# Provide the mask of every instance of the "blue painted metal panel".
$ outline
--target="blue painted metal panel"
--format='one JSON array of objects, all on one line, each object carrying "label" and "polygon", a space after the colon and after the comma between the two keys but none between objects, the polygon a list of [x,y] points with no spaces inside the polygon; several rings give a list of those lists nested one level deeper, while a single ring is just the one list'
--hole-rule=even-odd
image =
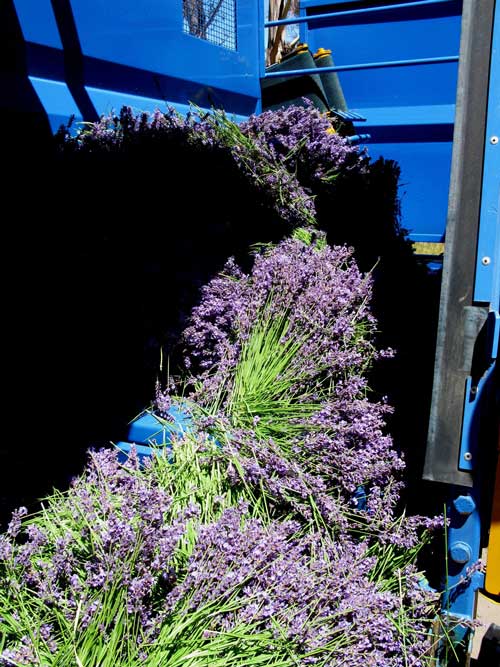
[{"label": "blue painted metal panel", "polygon": [[481,208],[476,270],[476,280],[474,296],[475,300],[479,302],[491,303],[491,307],[495,310],[500,311],[500,129],[500,7],[497,3],[495,13],[495,23],[492,47],[492,62],[497,64],[490,69],[490,80],[487,119],[484,165],[484,175]]},{"label": "blue painted metal panel", "polygon": [[455,617],[462,617],[467,620],[471,619],[475,601],[476,591],[483,586],[484,576],[481,572],[473,572],[469,577],[467,571],[478,559],[480,555],[479,551],[481,528],[481,518],[478,510],[479,500],[476,494],[457,488],[455,492],[455,496],[448,508],[448,515],[450,522],[448,533],[448,577],[445,587],[442,603],[443,610],[451,614]]},{"label": "blue painted metal panel", "polygon": [[[404,0],[400,3],[380,2],[380,6],[370,7],[362,7],[361,5],[366,3],[366,0],[350,0],[349,4],[352,8],[349,13],[355,13],[362,12],[367,13],[381,11],[393,11],[394,9],[407,8],[430,6],[443,5],[452,3],[457,4],[457,0]],[[301,6],[305,9],[314,8],[322,6],[327,7],[346,4],[346,0],[301,0]],[[360,9],[355,6],[360,4]]]},{"label": "blue painted metal panel", "polygon": [[[464,401],[464,407],[460,453],[458,466],[461,470],[474,471],[477,467],[480,428],[482,413],[489,404],[493,397],[493,390],[492,383],[493,379],[494,363],[491,364],[484,375],[478,380],[474,382],[470,376],[466,382]],[[496,318],[493,324],[496,324]]]},{"label": "blue painted metal panel", "polygon": [[237,50],[231,50],[185,33],[183,29],[183,1],[146,0],[140,3],[124,0],[116,6],[102,0],[39,0],[16,0],[15,5],[25,37],[28,75],[53,83],[43,85],[43,102],[53,128],[62,118],[60,93],[61,87],[66,85],[76,104],[78,113],[87,120],[94,120],[99,113],[126,104],[142,109],[164,108],[167,102],[183,112],[192,101],[205,109],[214,106],[243,118],[260,109],[259,49],[262,42],[260,4],[249,0],[237,0]]},{"label": "blue painted metal panel", "polygon": [[[315,51],[325,39],[330,40],[334,58],[338,64],[347,64],[351,61],[370,62],[456,55],[459,49],[460,15],[431,18],[427,17],[388,21],[381,16],[369,22],[363,22],[364,16],[360,15],[357,23],[352,22],[333,25],[313,24],[308,27],[309,44]],[[351,48],[348,47],[351,39]],[[354,40],[355,49],[352,48]],[[425,39],[421,38],[425,33]]]},{"label": "blue painted metal panel", "polygon": [[138,458],[140,464],[144,464],[144,461],[152,456],[152,451],[151,447],[143,445],[132,444],[124,441],[121,441],[114,444],[118,450],[118,461],[124,464],[129,457],[132,450],[134,448]]},{"label": "blue painted metal panel", "polygon": [[[414,126],[424,126],[427,128],[434,126],[441,126],[452,132],[453,131],[454,115],[455,109],[454,104],[439,104],[433,105],[429,105],[374,107],[358,108],[357,110],[361,115],[365,117],[369,116],[369,124],[375,127]],[[362,127],[368,127],[365,123]],[[411,134],[407,138],[411,140]]]},{"label": "blue painted metal panel", "polygon": [[84,55],[186,80],[198,82],[203,86],[210,86],[247,95],[256,99],[259,95],[258,65],[259,61],[257,30],[259,23],[258,3],[248,0],[239,0],[237,5],[238,51],[232,51],[184,33],[182,4],[181,0],[166,2],[162,0],[148,0],[140,3],[130,0],[123,1],[117,5],[104,0],[73,0],[72,5],[82,49]]},{"label": "blue painted metal panel", "polygon": [[[383,2],[358,8],[351,2],[347,11],[345,3],[316,0],[302,0],[301,17],[324,13],[334,14],[338,6],[337,17],[301,24],[301,35],[313,52],[320,47],[332,49],[335,64],[339,69],[339,78],[349,107],[366,118],[366,124],[357,124],[357,132],[371,134],[369,153],[375,158],[380,155],[398,161],[401,167],[402,224],[411,231],[411,239],[421,241],[442,241],[446,223],[458,61],[393,67],[380,67],[387,62],[453,57],[457,58],[460,44],[461,2],[450,0],[393,3],[389,5]],[[359,62],[366,67],[350,68]]]},{"label": "blue painted metal panel", "polygon": [[[374,6],[345,9],[341,7],[334,11],[329,11],[340,1],[332,2],[325,0],[302,0],[301,5],[302,11],[299,17],[271,20],[265,22],[265,27],[270,27],[282,25],[289,25],[306,23],[310,25],[326,21],[336,24],[351,20],[357,21],[360,16],[369,17],[383,16],[385,20],[391,20],[403,10],[407,16],[413,13],[417,16],[427,9],[431,9],[435,16],[442,12],[449,14],[451,8],[442,5],[453,3],[457,8],[460,4],[459,0],[407,0],[401,3],[389,4],[384,2]],[[321,14],[315,13],[318,7],[325,7]],[[441,5],[436,10],[436,5]]]},{"label": "blue painted metal panel", "polygon": [[[395,160],[402,166],[400,188],[402,225],[410,231],[410,236],[414,241],[429,242],[442,242],[446,223],[448,200],[448,185],[450,173],[452,145],[451,141],[421,142],[402,141],[387,143],[377,143],[377,129],[368,122],[367,130],[372,134],[372,141],[368,146],[371,157],[375,159],[381,156]],[[411,132],[411,128],[399,127],[400,132]]]},{"label": "blue painted metal panel", "polygon": [[169,409],[169,414],[172,421],[168,422],[162,419],[157,418],[153,413],[146,412],[131,422],[128,435],[128,441],[142,444],[154,444],[161,445],[170,442],[172,433],[180,433],[188,431],[192,426],[192,421],[186,412],[179,407],[173,406]]},{"label": "blue painted metal panel", "polygon": [[45,45],[57,48],[62,48],[62,44],[51,5],[51,0],[14,0],[14,3],[25,40],[31,42]]},{"label": "blue painted metal panel", "polygon": [[[166,102],[164,99],[152,98],[136,95],[131,93],[119,92],[87,86],[86,90],[96,109],[99,114],[106,114],[118,110],[124,105],[130,106],[135,112],[144,111],[153,112],[155,109],[166,110]],[[176,109],[180,113],[184,115],[188,113],[190,109],[189,104],[185,104],[173,101],[169,101],[169,105]],[[247,117],[239,114],[229,114],[229,116],[238,122],[242,122]]]},{"label": "blue painted metal panel", "polygon": [[73,130],[77,127],[76,123],[81,122],[83,119],[77,106],[67,86],[64,82],[56,81],[52,81],[36,77],[29,77],[30,80],[43,106],[47,111],[50,124],[53,131],[57,131],[62,124],[67,125],[71,117],[74,116],[75,124]]},{"label": "blue painted metal panel", "polygon": [[[359,62],[373,63],[416,58],[456,56],[459,49],[460,17],[453,16],[444,18],[401,21],[309,28],[307,40],[313,51],[320,47],[331,48],[335,64],[341,66]],[[379,71],[375,70],[338,74],[350,108],[389,106],[409,106],[443,104],[455,104],[457,68],[456,62],[433,67],[420,67]]]},{"label": "blue painted metal panel", "polygon": [[154,448],[163,447],[166,455],[170,457],[172,436],[186,434],[192,427],[192,420],[187,411],[178,405],[172,405],[168,412],[171,422],[156,417],[152,412],[145,412],[132,421],[127,436],[128,440],[117,442],[115,446],[119,449],[119,461],[125,462],[134,446],[140,462],[153,455]]},{"label": "blue painted metal panel", "polygon": [[[117,92],[113,90],[101,89],[89,86],[85,88],[93,104],[99,115],[108,113],[119,110],[124,105],[131,106],[134,112],[145,111],[152,112],[156,109],[165,110],[166,104],[163,99],[153,98],[137,95],[127,92]],[[174,105],[180,113],[185,113],[189,109],[189,105]]]}]

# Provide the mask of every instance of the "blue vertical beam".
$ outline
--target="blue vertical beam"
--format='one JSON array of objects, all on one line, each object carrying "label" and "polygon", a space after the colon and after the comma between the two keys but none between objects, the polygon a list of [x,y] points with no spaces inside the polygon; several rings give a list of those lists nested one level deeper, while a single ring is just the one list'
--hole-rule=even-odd
[{"label": "blue vertical beam", "polygon": [[[259,0],[258,11],[258,28],[257,32],[258,44],[258,75],[260,80],[264,77],[266,64],[266,49],[268,30],[264,26],[265,22],[268,18],[266,13],[268,5],[268,0]],[[255,113],[262,113],[262,97],[260,94],[256,104]]]},{"label": "blue vertical beam", "polygon": [[483,190],[481,203],[480,222],[476,268],[476,275],[474,297],[477,302],[491,303],[491,309],[498,312],[500,297],[500,215],[499,211],[500,201],[500,20],[500,5],[496,3],[492,47],[488,106],[485,145]]}]

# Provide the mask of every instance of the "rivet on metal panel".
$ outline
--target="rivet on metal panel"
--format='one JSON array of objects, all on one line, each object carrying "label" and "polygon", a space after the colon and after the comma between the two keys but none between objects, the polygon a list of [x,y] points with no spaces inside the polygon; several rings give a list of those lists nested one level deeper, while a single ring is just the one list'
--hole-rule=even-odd
[{"label": "rivet on metal panel", "polygon": [[464,459],[467,461],[471,461],[472,459],[472,454],[470,452],[466,452],[464,455]]},{"label": "rivet on metal panel", "polygon": [[498,144],[499,140],[499,137],[495,135],[493,135],[490,139],[490,143],[494,145]]},{"label": "rivet on metal panel", "polygon": [[487,266],[488,265],[491,263],[491,258],[488,256],[484,256],[481,261],[483,265]]},{"label": "rivet on metal panel", "polygon": [[449,553],[451,558],[454,562],[464,564],[471,560],[472,554],[470,545],[463,541],[456,541],[450,545]]}]

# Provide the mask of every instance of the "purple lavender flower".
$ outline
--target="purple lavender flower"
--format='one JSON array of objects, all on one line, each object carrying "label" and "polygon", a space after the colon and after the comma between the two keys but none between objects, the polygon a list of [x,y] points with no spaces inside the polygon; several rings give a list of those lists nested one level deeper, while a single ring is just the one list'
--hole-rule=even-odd
[{"label": "purple lavender flower", "polygon": [[12,517],[7,529],[7,535],[11,537],[16,537],[20,531],[22,518],[27,515],[27,507],[21,507],[13,512]]},{"label": "purple lavender flower", "polygon": [[[320,235],[318,242],[309,245],[297,239],[285,240],[270,251],[257,254],[251,275],[245,275],[230,261],[222,273],[203,289],[201,303],[193,311],[190,324],[183,336],[187,351],[186,366],[200,372],[203,380],[202,401],[210,400],[228,380],[238,360],[243,343],[248,339],[257,314],[270,302],[267,317],[289,313],[289,324],[284,340],[295,338],[303,341],[302,350],[294,360],[307,387],[313,390],[319,374],[323,377],[332,377],[347,372],[351,375],[366,366],[375,353],[369,337],[375,325],[367,305],[371,291],[371,280],[361,275],[351,258],[351,251],[346,248],[331,248],[325,245]],[[319,356],[322,360],[321,374],[317,369]],[[360,330],[366,331],[366,335],[360,335]]]},{"label": "purple lavender flower", "polygon": [[206,113],[201,110],[195,110],[183,117],[170,107],[164,114],[157,109],[153,114],[141,113],[135,115],[130,107],[123,107],[118,115],[110,114],[102,116],[99,121],[86,128],[72,138],[67,131],[60,133],[60,148],[63,153],[132,154],[164,145],[166,141],[174,141],[184,146],[186,151],[194,149],[227,155],[235,167],[252,186],[265,207],[276,212],[279,217],[292,228],[299,225],[313,224],[315,212],[313,199],[300,184],[295,175],[275,152],[271,151],[261,142],[256,142],[243,132],[221,112]]},{"label": "purple lavender flower", "polygon": [[299,181],[307,185],[312,185],[316,181],[332,181],[336,176],[354,171],[365,173],[368,162],[366,153],[353,146],[343,137],[334,131],[330,120],[310,104],[304,107],[293,106],[275,111],[266,111],[258,115],[254,115],[242,124],[242,131],[256,142],[263,150],[267,150],[284,164],[291,173],[298,173]]}]

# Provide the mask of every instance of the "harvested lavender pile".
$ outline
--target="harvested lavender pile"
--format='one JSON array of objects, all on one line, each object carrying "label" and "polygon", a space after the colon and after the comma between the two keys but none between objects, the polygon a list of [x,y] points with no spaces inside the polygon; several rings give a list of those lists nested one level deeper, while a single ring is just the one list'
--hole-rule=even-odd
[{"label": "harvested lavender pile", "polygon": [[66,155],[104,155],[111,166],[149,142],[159,151],[176,143],[196,155],[225,156],[261,201],[292,237],[260,247],[246,266],[229,259],[222,272],[205,286],[181,338],[186,379],[158,392],[153,409],[167,420],[173,402],[190,412],[193,427],[142,465],[134,451],[124,463],[113,449],[91,452],[86,469],[66,493],[53,493],[39,513],[29,516],[23,507],[15,513],[5,535],[0,536],[0,666],[101,667],[231,667],[316,665],[322,667],[431,667],[432,626],[437,600],[423,585],[417,555],[440,520],[406,517],[400,505],[404,464],[385,428],[390,407],[370,394],[367,378],[372,365],[393,353],[376,347],[377,322],[371,311],[373,276],[359,269],[349,248],[328,245],[325,236],[314,228],[314,202],[307,189],[319,184],[334,191],[342,179],[367,174],[368,158],[332,132],[329,123],[310,109],[306,127],[277,144],[278,128],[265,139],[253,131],[252,120],[240,129],[221,115],[180,118],[175,113],[135,116],[127,109],[64,142]]},{"label": "harvested lavender pile", "polygon": [[[123,465],[112,450],[92,453],[86,471],[65,494],[55,493],[38,516],[26,517],[18,510],[0,544],[0,653],[2,665],[223,665],[422,666],[430,664],[430,626],[437,600],[421,586],[416,557],[435,521],[403,517],[396,509],[403,464],[384,431],[385,405],[369,400],[364,374],[374,359],[391,353],[377,352],[371,343],[376,324],[369,308],[371,277],[360,273],[346,247],[329,247],[317,233],[300,229],[292,238],[257,252],[251,273],[243,273],[231,260],[223,273],[208,284],[184,334],[191,390],[182,403],[190,406],[194,427],[174,442],[171,450],[158,450],[142,469],[134,452]],[[165,412],[176,397],[158,390],[157,409]]]},{"label": "harvested lavender pile", "polygon": [[[382,373],[376,367],[370,377],[371,384],[382,394],[387,394],[396,411],[389,420],[393,435],[399,447],[404,448],[409,468],[409,480],[413,485],[406,499],[418,498],[417,507],[421,510],[423,501],[419,488],[419,479],[422,466],[432,384],[440,284],[440,274],[432,275],[416,259],[408,233],[401,225],[400,195],[405,193],[400,180],[400,168],[392,159],[377,158],[376,148],[370,149],[371,157],[335,133],[327,118],[312,108],[291,107],[252,116],[242,126],[243,132],[260,146],[267,146],[277,161],[295,175],[302,188],[314,197],[317,226],[324,231],[330,244],[353,246],[356,263],[363,272],[372,271],[374,281],[371,308],[379,323],[378,344],[382,347],[394,347],[397,351],[397,363],[384,368]],[[412,304],[405,310],[404,325],[401,320],[402,304]]]},{"label": "harvested lavender pile", "polygon": [[[403,485],[400,478],[405,465],[385,430],[385,417],[392,409],[384,402],[370,400],[366,377],[374,361],[394,355],[391,349],[378,351],[373,344],[377,324],[370,310],[372,276],[361,274],[348,247],[329,247],[319,232],[301,229],[291,238],[257,253],[251,273],[245,273],[230,259],[223,272],[203,289],[201,303],[193,311],[191,321],[183,336],[186,351],[185,364],[190,371],[191,399],[204,412],[203,421],[215,437],[225,439],[224,451],[230,451],[238,458],[237,470],[244,473],[243,482],[269,494],[277,504],[287,502],[310,518],[314,512],[308,504],[311,493],[323,519],[331,525],[338,521],[344,528],[353,521],[359,531],[375,532],[378,538],[412,547],[417,541],[407,520],[394,532],[395,511]],[[159,396],[157,403],[168,402],[168,395]]]}]

